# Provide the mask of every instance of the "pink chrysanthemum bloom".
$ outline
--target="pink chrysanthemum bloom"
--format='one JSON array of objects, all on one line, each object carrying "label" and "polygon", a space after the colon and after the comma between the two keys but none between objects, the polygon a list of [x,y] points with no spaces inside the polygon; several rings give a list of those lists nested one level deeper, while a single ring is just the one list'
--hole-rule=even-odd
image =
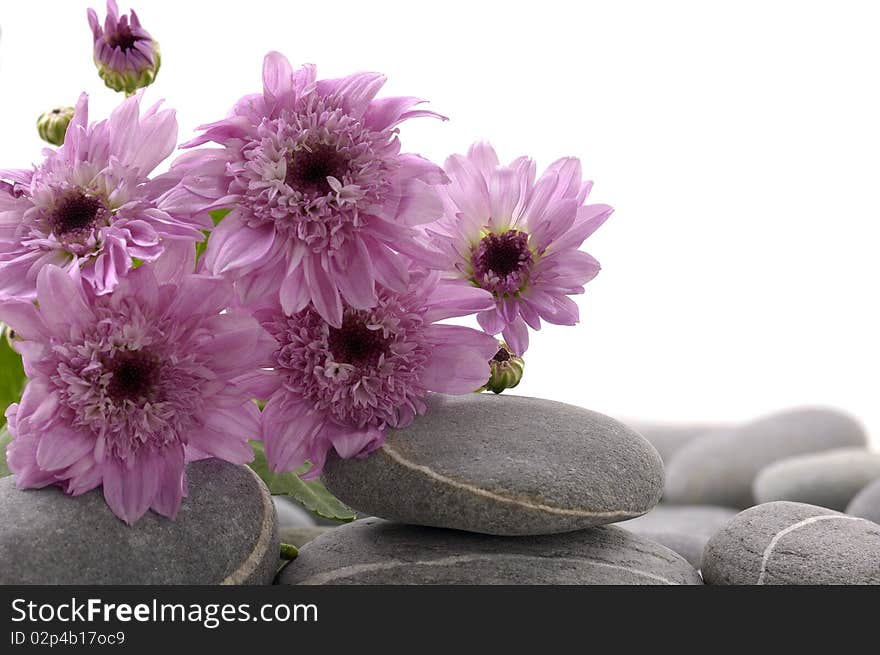
[{"label": "pink chrysanthemum bloom", "polygon": [[239,464],[253,459],[248,440],[259,436],[259,410],[252,401],[263,367],[270,365],[274,342],[250,315],[225,310],[234,295],[230,282],[210,276],[189,274],[162,283],[151,265],[143,265],[126,276],[111,294],[99,296],[55,266],[43,267],[37,279],[37,304],[15,299],[0,301],[0,318],[16,332],[15,348],[22,354],[28,381],[20,402],[7,408],[8,428],[13,437],[7,451],[8,464],[19,488],[36,488],[55,484],[71,495],[78,495],[100,486],[111,510],[129,525],[135,522],[149,509],[173,519],[186,492],[184,461],[212,456]]},{"label": "pink chrysanthemum bloom", "polygon": [[249,306],[274,295],[289,315],[302,311],[311,300],[318,314],[335,327],[341,326],[344,305],[367,310],[377,304],[376,282],[400,293],[406,291],[408,271],[395,252],[404,252],[415,257],[423,255],[412,226],[435,220],[442,214],[442,203],[434,186],[448,181],[440,168],[415,155],[401,154],[396,126],[407,118],[437,114],[411,108],[421,101],[407,97],[374,98],[386,80],[377,73],[361,73],[338,79],[317,81],[313,65],[294,71],[282,55],[272,52],[264,58],[263,93],[242,97],[228,118],[204,127],[205,133],[186,146],[215,142],[224,147],[197,150],[180,157],[171,170],[183,179],[177,194],[190,197],[181,203],[202,202],[201,212],[216,208],[232,208],[210,237],[204,260],[208,271],[234,278],[243,302]]},{"label": "pink chrysanthemum bloom", "polygon": [[109,293],[133,264],[133,257],[147,262],[156,260],[171,245],[190,247],[205,236],[199,230],[211,227],[210,220],[188,218],[188,214],[169,214],[161,199],[169,184],[148,177],[155,167],[171,153],[176,145],[177,125],[173,110],[159,110],[159,103],[140,115],[140,96],[128,98],[105,120],[88,126],[87,95],[81,95],[61,148],[45,150],[46,160],[33,170],[0,170],[0,180],[7,179],[0,189],[0,297],[35,298],[37,272],[51,263],[71,271],[77,268],[82,279],[100,294]]},{"label": "pink chrysanthemum bloom", "polygon": [[142,26],[136,13],[132,10],[129,16],[120,16],[115,0],[107,0],[107,13],[103,28],[94,9],[88,9],[87,14],[94,41],[94,61],[100,76],[108,87],[116,91],[131,95],[138,89],[149,85],[154,81],[160,67],[161,59],[158,44]]},{"label": "pink chrysanthemum bloom", "polygon": [[472,328],[436,323],[443,319],[472,313],[491,307],[491,296],[479,289],[438,285],[439,273],[410,272],[410,287],[404,294],[380,289],[376,306],[366,311],[345,305],[340,326],[332,326],[312,306],[287,317],[277,309],[256,310],[255,316],[278,341],[274,364],[280,386],[270,397],[263,411],[262,432],[269,464],[276,471],[292,471],[308,461],[313,465],[304,477],[316,477],[320,472],[331,448],[344,458],[365,456],[383,443],[387,427],[404,428],[427,409],[422,399],[431,391],[454,394],[472,393],[486,382],[490,374],[488,361],[497,349],[497,340]]},{"label": "pink chrysanthemum bloom", "polygon": [[443,189],[446,208],[444,218],[428,228],[434,246],[446,254],[447,281],[455,284],[475,286],[491,292],[495,300],[493,307],[476,315],[480,325],[488,334],[500,334],[516,354],[522,355],[528,347],[528,327],[539,330],[542,319],[552,324],[573,325],[578,321],[578,306],[567,296],[585,292],[583,287],[601,268],[595,258],[577,248],[611,215],[612,208],[603,204],[584,205],[593,183],[582,180],[579,160],[565,157],[553,163],[536,182],[535,163],[524,156],[503,167],[489,144],[477,143],[472,146],[466,156],[453,155],[446,161],[446,171],[452,181]]}]

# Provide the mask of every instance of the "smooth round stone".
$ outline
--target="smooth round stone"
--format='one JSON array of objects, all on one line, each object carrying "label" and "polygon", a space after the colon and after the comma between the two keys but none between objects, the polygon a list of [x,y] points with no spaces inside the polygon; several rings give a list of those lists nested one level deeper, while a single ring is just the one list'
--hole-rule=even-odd
[{"label": "smooth round stone", "polygon": [[100,489],[71,499],[54,486],[37,490],[18,490],[11,476],[0,480],[0,563],[0,584],[270,584],[274,577],[280,552],[275,510],[265,484],[248,468],[213,459],[192,462],[187,468],[189,495],[184,499],[175,522],[149,511],[131,528],[115,516],[106,504]]},{"label": "smooth round stone", "polygon": [[853,516],[860,517],[870,520],[876,523],[880,523],[880,478],[865,487],[856,495],[846,509],[846,513]]},{"label": "smooth round stone", "polygon": [[756,504],[752,489],[756,477],[761,470],[778,461],[798,455],[848,447],[865,447],[867,439],[864,429],[858,422],[846,414],[831,409],[805,408],[777,413],[743,425],[723,434],[697,439],[680,450],[667,464],[664,500],[670,503],[693,505],[704,504],[738,508],[745,508]]},{"label": "smooth round stone", "polygon": [[618,524],[619,526],[664,545],[682,556],[696,569],[701,569],[703,551],[711,536],[737,514],[738,510],[723,507],[705,506],[680,506],[660,504],[647,514]]},{"label": "smooth round stone", "polygon": [[838,584],[880,584],[880,525],[818,506],[784,501],[777,501],[753,507],[739,514],[710,539],[704,552],[702,572],[706,584],[725,585],[743,585],[796,584],[815,585]]},{"label": "smooth round stone", "polygon": [[275,506],[280,529],[289,528],[305,528],[312,527],[316,525],[313,514],[302,507],[297,503],[289,499],[282,496],[273,496],[272,500]]},{"label": "smooth round stone", "polygon": [[433,395],[427,399],[428,411],[405,430],[389,430],[386,442],[368,458],[344,460],[334,455],[329,458],[323,472],[324,483],[339,499],[362,513],[405,523],[442,527],[499,535],[522,535],[559,533],[619,521],[645,513],[659,501],[663,482],[662,461],[654,448],[633,430],[604,415],[562,403],[509,395],[474,394],[456,397]]},{"label": "smooth round stone", "polygon": [[763,469],[756,478],[753,489],[755,498],[758,503],[782,500],[806,503],[843,511],[858,492],[875,479],[880,478],[880,453],[873,453],[863,449],[839,449],[820,453],[808,454],[782,460]]},{"label": "smooth round stone", "polygon": [[289,585],[362,584],[578,584],[702,584],[699,575],[683,558],[663,546],[612,525],[556,535],[505,537],[399,524],[370,517],[332,530],[304,545],[297,558],[284,568],[278,579],[278,583]]},{"label": "smooth round stone", "polygon": [[674,454],[696,439],[722,433],[732,427],[714,424],[662,423],[636,421],[623,421],[635,430],[654,446],[664,462],[669,462]]}]

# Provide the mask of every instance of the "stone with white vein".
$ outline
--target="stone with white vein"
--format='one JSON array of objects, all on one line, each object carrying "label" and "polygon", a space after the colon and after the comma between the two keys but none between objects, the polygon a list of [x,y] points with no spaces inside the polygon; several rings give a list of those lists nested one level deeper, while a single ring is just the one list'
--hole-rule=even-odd
[{"label": "stone with white vein", "polygon": [[821,507],[785,501],[777,501],[756,506],[740,513],[711,538],[705,549],[702,562],[702,573],[706,584],[723,585],[780,585],[880,584],[880,525],[864,519],[850,516]]},{"label": "stone with white vein", "polygon": [[616,522],[646,513],[659,501],[663,484],[663,466],[657,451],[634,430],[609,417],[576,406],[540,399],[504,395],[474,394],[458,397],[431,395],[427,400],[428,412],[404,430],[390,430],[384,444],[367,458],[343,460],[331,453],[321,478],[332,493],[353,508],[365,514],[406,523],[501,535],[551,534]]},{"label": "stone with white vein", "polygon": [[682,557],[661,545],[617,527],[605,526],[555,535],[506,537],[393,523],[369,517],[327,532],[304,545],[296,558],[279,574],[278,583],[286,585],[388,584],[393,585],[439,584],[660,585],[702,583],[698,574]]}]

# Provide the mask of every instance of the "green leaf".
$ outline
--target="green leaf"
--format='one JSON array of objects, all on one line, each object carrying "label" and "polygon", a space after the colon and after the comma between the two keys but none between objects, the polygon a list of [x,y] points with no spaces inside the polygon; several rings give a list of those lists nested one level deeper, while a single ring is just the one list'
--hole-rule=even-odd
[{"label": "green leaf", "polygon": [[[231,209],[217,209],[209,212],[215,227],[219,224],[226,215],[230,213]],[[210,232],[206,231],[202,231],[206,238],[196,244],[196,260],[198,261],[203,254],[206,248],[208,239],[210,236]]]},{"label": "green leaf", "polygon": [[231,212],[231,209],[217,209],[209,212],[215,227],[219,224],[224,217]]},{"label": "green leaf", "polygon": [[8,467],[6,459],[6,449],[12,438],[5,424],[0,430],[0,478],[1,478],[11,475],[11,472]]},{"label": "green leaf", "polygon": [[209,237],[209,233],[206,231],[202,231],[205,237],[202,241],[195,243],[196,253],[196,261],[199,261],[205,250],[207,245],[207,240]]},{"label": "green leaf", "polygon": [[0,426],[5,425],[5,411],[9,404],[19,401],[25,382],[25,376],[20,355],[12,349],[6,337],[7,327],[0,323]]},{"label": "green leaf", "polygon": [[259,475],[273,495],[286,495],[295,499],[309,510],[321,517],[333,520],[348,522],[356,518],[354,511],[349,508],[336,498],[318,480],[304,481],[298,476],[307,470],[306,466],[294,472],[279,474],[274,473],[269,469],[265,454],[263,442],[251,441],[256,458],[249,466]]}]

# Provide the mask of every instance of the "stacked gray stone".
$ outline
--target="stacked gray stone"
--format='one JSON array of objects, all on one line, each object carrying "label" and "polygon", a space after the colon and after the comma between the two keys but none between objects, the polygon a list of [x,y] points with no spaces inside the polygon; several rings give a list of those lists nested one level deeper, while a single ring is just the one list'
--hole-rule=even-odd
[{"label": "stacked gray stone", "polygon": [[344,460],[331,455],[321,478],[332,493],[359,512],[380,518],[363,519],[323,534],[305,544],[297,558],[284,568],[277,581],[287,584],[702,584],[698,573],[684,558],[658,543],[609,524],[640,516],[658,504],[663,488],[663,466],[657,451],[634,430],[604,415],[557,402],[505,395],[476,394],[462,397],[431,396],[427,413],[405,430],[390,430],[386,442],[367,458]]}]

